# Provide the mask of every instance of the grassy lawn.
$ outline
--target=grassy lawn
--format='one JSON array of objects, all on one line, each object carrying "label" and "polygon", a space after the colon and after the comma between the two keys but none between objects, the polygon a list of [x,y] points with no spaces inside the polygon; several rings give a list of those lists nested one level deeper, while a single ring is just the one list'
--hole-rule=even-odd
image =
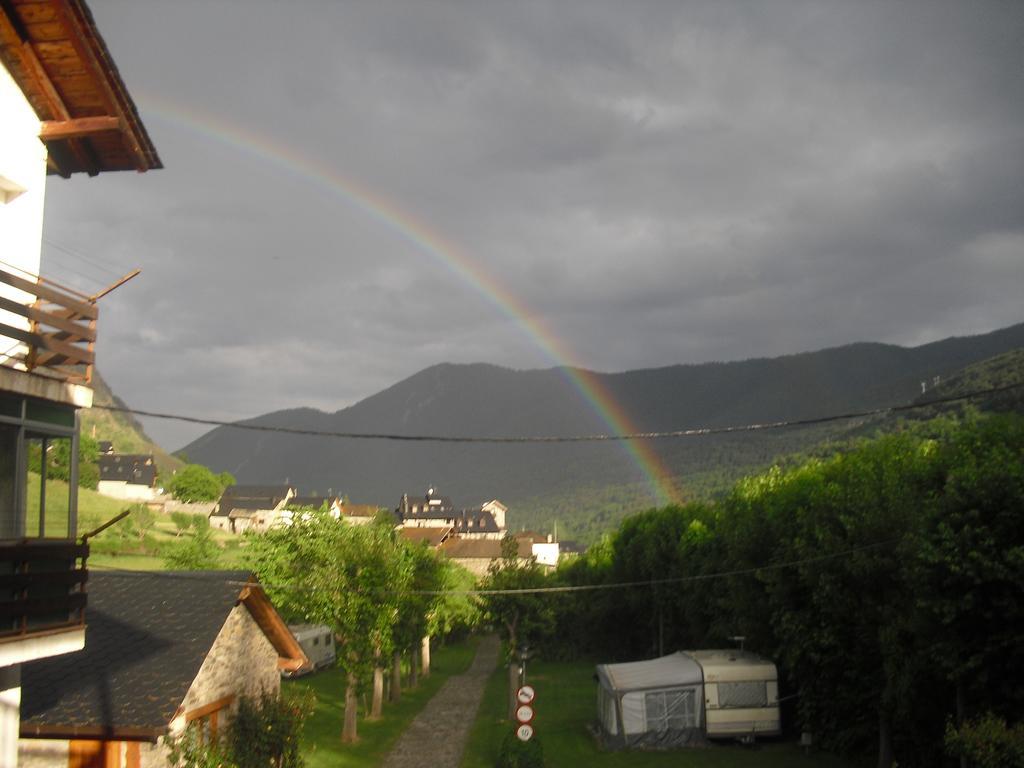
[{"label": "grassy lawn", "polygon": [[403,690],[401,703],[385,705],[383,718],[376,722],[368,722],[361,716],[358,724],[360,741],[354,745],[341,745],[340,738],[343,712],[344,678],[339,669],[330,669],[305,678],[283,682],[283,687],[306,688],[312,690],[317,696],[316,709],[306,724],[303,739],[303,754],[308,768],[368,768],[378,765],[402,732],[449,676],[463,672],[468,668],[475,654],[477,640],[473,639],[433,650],[430,676],[421,680],[417,690]]},{"label": "grassy lawn", "polygon": [[[726,744],[667,752],[647,752],[637,751],[601,752],[585,727],[596,718],[596,685],[592,678],[594,667],[591,662],[547,663],[539,661],[531,663],[527,679],[537,690],[535,726],[537,735],[543,743],[545,762],[548,766],[583,766],[601,768],[750,768],[853,768],[858,764],[827,755],[819,754],[804,755],[796,745],[788,743],[759,743],[754,749]],[[513,726],[504,720],[506,671],[500,667],[489,680],[479,715],[472,729],[461,768],[493,768],[501,741]]]},{"label": "grassy lawn", "polygon": [[[113,528],[99,534],[89,558],[90,567],[138,570],[166,570],[160,549],[179,538],[170,514],[158,516],[157,521],[148,534],[144,547],[132,540],[120,542]],[[130,506],[133,502],[108,497],[88,488],[78,488],[78,534],[82,535],[114,517]],[[68,483],[58,480],[48,480],[46,487],[46,532],[50,537],[67,535]],[[217,567],[223,569],[243,569],[243,538],[214,528],[211,532],[214,541],[221,547],[221,557]],[[27,473],[27,533],[32,536],[38,532],[39,489],[39,474]],[[108,545],[115,541],[116,550],[110,551]],[[185,539],[193,534],[186,532],[180,535]]]}]

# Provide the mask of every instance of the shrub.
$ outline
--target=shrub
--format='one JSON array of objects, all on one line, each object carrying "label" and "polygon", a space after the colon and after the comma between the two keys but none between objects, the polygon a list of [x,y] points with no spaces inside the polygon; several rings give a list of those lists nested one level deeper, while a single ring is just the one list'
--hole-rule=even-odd
[{"label": "shrub", "polygon": [[309,696],[292,694],[277,696],[265,696],[255,699],[244,697],[240,699],[238,709],[232,721],[226,740],[229,754],[238,768],[263,768],[267,766],[278,768],[302,768],[304,762],[299,752],[299,743],[304,720],[312,710],[312,702]]},{"label": "shrub", "polygon": [[945,738],[946,752],[953,757],[964,757],[973,768],[1024,768],[1024,723],[1009,728],[1006,721],[990,712],[978,718],[966,722],[957,730],[951,722],[947,723]]},{"label": "shrub", "polygon": [[503,738],[495,768],[543,768],[544,763],[542,746],[537,736],[525,742],[519,740],[514,732],[510,732]]}]

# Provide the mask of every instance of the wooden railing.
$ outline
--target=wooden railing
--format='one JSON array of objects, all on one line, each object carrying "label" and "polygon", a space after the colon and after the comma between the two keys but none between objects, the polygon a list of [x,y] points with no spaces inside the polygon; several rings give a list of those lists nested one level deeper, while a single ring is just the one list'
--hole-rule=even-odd
[{"label": "wooden railing", "polygon": [[0,542],[0,643],[22,638],[31,635],[84,626],[85,618],[88,545],[69,541],[27,540]]},{"label": "wooden railing", "polygon": [[94,350],[98,309],[94,299],[41,278],[22,277],[0,264],[0,282],[34,296],[36,301],[25,303],[0,295],[0,309],[28,319],[28,330],[0,322],[0,336],[19,342],[5,352],[1,350],[0,365],[23,367],[25,370],[72,383],[91,383],[95,357]]}]

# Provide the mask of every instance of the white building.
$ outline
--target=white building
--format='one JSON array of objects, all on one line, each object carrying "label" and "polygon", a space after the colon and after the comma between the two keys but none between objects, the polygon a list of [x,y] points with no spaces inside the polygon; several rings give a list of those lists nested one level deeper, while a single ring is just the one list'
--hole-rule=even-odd
[{"label": "white building", "polygon": [[[146,171],[162,166],[87,7],[82,0],[54,0],[46,3],[0,3],[0,569],[21,585],[4,598],[9,610],[0,625],[0,766],[16,766],[22,663],[83,649],[85,642],[85,593],[87,546],[77,542],[77,471],[78,409],[92,406],[91,382],[98,317],[96,298],[39,277],[46,176],[126,170]],[[49,448],[66,442],[71,461],[66,493],[46,493]],[[40,481],[29,483],[29,457],[40,456]]]}]

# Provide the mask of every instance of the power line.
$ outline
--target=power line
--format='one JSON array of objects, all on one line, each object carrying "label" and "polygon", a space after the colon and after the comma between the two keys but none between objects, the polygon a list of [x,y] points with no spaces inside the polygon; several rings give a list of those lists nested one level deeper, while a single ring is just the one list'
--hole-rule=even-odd
[{"label": "power line", "polygon": [[87,256],[80,251],[61,244],[46,236],[42,237],[44,243],[68,255],[85,262],[90,265],[115,277],[120,276],[125,270],[118,271],[108,265],[115,263],[109,260],[106,265],[99,257],[91,256]]},{"label": "power line", "polygon": [[[884,547],[898,542],[899,538],[891,538],[835,552],[777,563],[696,575],[659,579],[601,584],[573,585],[511,589],[429,590],[350,590],[364,594],[385,595],[463,596],[481,595],[518,595],[567,593],[640,588],[651,588],[664,585],[689,583],[763,573],[842,558],[870,550]],[[145,571],[134,571],[113,566],[90,565],[95,569],[166,578],[210,581],[209,577],[179,572]],[[271,584],[257,582],[261,588],[310,592],[321,592],[330,589],[325,587],[293,584]],[[244,587],[252,583],[225,577],[222,582],[229,585]]]},{"label": "power line", "polygon": [[126,413],[136,416],[180,421],[188,423],[255,431],[318,437],[416,442],[511,444],[603,442],[681,438],[772,430],[789,427],[801,427],[929,408],[937,405],[963,401],[1008,391],[1024,387],[1024,381],[1013,384],[939,398],[927,401],[810,418],[740,425],[620,434],[601,434],[566,436],[474,436],[410,435],[387,433],[327,431],[231,422],[183,415],[148,411],[113,405],[93,405],[98,409]]}]

